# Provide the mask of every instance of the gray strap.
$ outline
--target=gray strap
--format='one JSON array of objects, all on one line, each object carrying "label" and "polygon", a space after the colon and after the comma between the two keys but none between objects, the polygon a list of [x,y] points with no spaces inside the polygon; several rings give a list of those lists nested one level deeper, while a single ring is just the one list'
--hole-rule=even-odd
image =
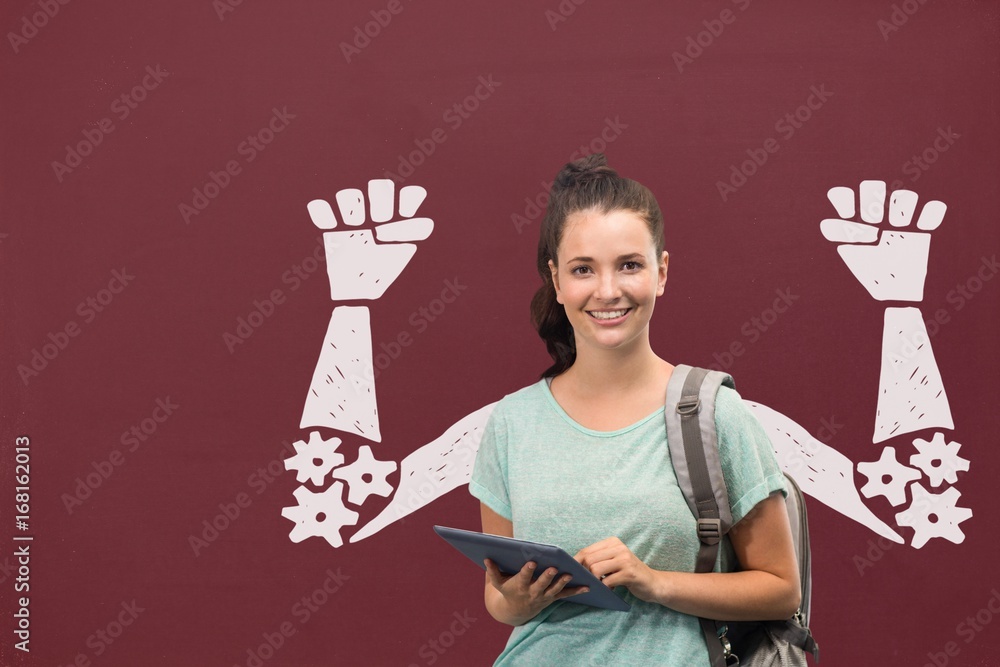
[{"label": "gray strap", "polygon": [[664,417],[666,424],[668,446],[672,463],[679,486],[693,514],[698,515],[697,507],[694,503],[694,493],[688,472],[687,457],[685,450],[680,418],[676,412],[687,376],[691,370],[691,366],[679,365],[674,368],[667,387]]},{"label": "gray strap", "polygon": [[721,384],[733,387],[732,378],[724,373],[678,365],[673,372],[667,388],[665,415],[668,445],[678,483],[693,514],[699,521],[699,537],[704,541],[716,541],[729,532],[732,522],[728,493],[722,471],[715,425],[715,398]]},{"label": "gray strap", "polygon": [[[721,384],[733,385],[732,378],[726,374],[680,365],[674,369],[667,388],[665,412],[668,446],[679,485],[696,519],[700,545],[694,572],[704,573],[713,571],[718,556],[719,542],[728,531],[732,523],[728,494],[722,472],[715,423],[715,397]],[[713,667],[723,667],[727,664],[722,642],[719,637],[717,622],[700,617],[699,622],[703,632]]]},{"label": "gray strap", "polygon": [[721,640],[718,635],[716,622],[712,620],[703,618],[698,618],[705,640],[709,655],[711,667],[727,667],[727,657]]},{"label": "gray strap", "polygon": [[674,411],[679,416],[688,475],[692,487],[698,535],[701,543],[694,572],[711,572],[714,568],[723,531],[720,515],[721,507],[713,490],[713,481],[705,451],[704,434],[701,421],[703,406],[700,393],[708,372],[703,369],[694,368],[690,370],[685,380],[680,399]]}]

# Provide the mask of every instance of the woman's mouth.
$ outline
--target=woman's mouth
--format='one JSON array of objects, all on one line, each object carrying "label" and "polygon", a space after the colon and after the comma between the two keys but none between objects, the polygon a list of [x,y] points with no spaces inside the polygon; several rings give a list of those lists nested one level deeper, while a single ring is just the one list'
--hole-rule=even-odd
[{"label": "woman's mouth", "polygon": [[603,325],[607,325],[616,324],[624,319],[631,310],[631,308],[623,308],[625,309],[593,311],[586,311],[589,316]]}]

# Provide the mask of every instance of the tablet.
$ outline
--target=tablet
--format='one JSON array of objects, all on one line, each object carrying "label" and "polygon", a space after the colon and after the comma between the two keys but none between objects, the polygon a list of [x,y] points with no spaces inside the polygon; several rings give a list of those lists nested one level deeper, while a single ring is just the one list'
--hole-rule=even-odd
[{"label": "tablet", "polygon": [[535,579],[548,567],[556,567],[561,574],[568,573],[573,577],[566,587],[586,586],[590,588],[589,592],[564,598],[560,601],[587,605],[611,610],[628,611],[631,606],[566,552],[557,546],[441,526],[434,526],[434,531],[485,571],[484,559],[489,558],[506,574],[518,573],[529,559],[537,564]]}]

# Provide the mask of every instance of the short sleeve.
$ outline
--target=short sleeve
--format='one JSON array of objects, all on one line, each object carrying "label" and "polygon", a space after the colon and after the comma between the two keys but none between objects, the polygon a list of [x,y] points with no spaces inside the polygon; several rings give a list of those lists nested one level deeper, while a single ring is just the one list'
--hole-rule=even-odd
[{"label": "short sleeve", "polygon": [[757,504],[775,492],[788,493],[783,474],[777,462],[773,448],[762,426],[735,390],[724,386],[719,389],[716,402],[716,424],[721,462],[729,496],[734,526]]},{"label": "short sleeve", "polygon": [[469,486],[470,493],[506,519],[512,520],[508,480],[507,449],[508,443],[506,423],[503,413],[502,400],[488,418],[476,457]]}]

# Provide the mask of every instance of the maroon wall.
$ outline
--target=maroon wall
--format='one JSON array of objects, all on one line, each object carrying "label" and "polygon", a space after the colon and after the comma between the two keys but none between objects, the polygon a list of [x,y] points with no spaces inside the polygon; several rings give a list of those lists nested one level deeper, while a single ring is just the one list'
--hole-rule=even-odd
[{"label": "maroon wall", "polygon": [[[1,665],[253,665],[260,644],[268,665],[489,665],[508,635],[481,606],[482,575],[430,532],[433,524],[478,528],[478,504],[461,487],[366,540],[336,549],[317,537],[294,545],[280,508],[293,504],[294,474],[270,475],[300,437],[299,416],[331,307],[324,271],[302,272],[319,239],[305,203],[389,174],[430,192],[420,211],[437,224],[402,276],[371,308],[373,343],[395,351],[378,380],[383,459],[399,461],[465,415],[534,380],[548,359],[527,322],[540,201],[557,168],[580,151],[605,150],[613,167],[651,187],[665,208],[671,274],[653,324],[654,347],[670,362],[725,366],[744,394],[786,414],[855,462],[877,460],[883,445],[872,445],[884,306],[867,295],[820,233],[828,188],[877,178],[949,204],[945,223],[934,233],[922,311],[943,314],[930,333],[964,455],[972,464],[955,485],[974,517],[962,523],[963,542],[934,539],[921,548],[893,544],[813,499],[814,628],[828,665],[996,665],[1000,578],[995,573],[997,434],[998,212],[997,2],[768,3],[743,0],[688,3],[531,2],[238,2],[234,0],[101,4],[39,0],[7,3],[0,12],[7,43],[1,47],[0,256],[3,325],[0,468]],[[30,437],[29,529],[16,529],[16,436]],[[14,649],[19,597],[30,597],[30,654]],[[793,305],[767,326],[758,326],[779,289],[795,295]],[[17,549],[30,544],[29,591],[18,591]],[[240,318],[278,295],[257,327],[237,331]],[[898,509],[875,497],[866,504],[887,523]],[[463,286],[451,304],[435,305],[448,280]],[[410,345],[390,346],[404,332]]]}]

